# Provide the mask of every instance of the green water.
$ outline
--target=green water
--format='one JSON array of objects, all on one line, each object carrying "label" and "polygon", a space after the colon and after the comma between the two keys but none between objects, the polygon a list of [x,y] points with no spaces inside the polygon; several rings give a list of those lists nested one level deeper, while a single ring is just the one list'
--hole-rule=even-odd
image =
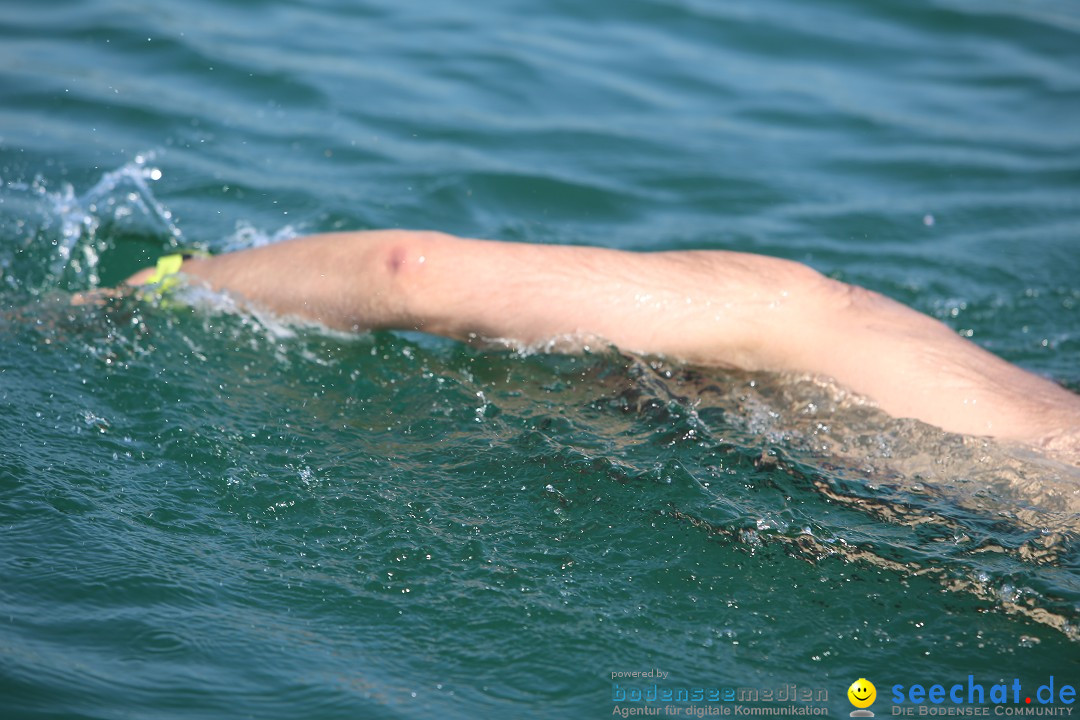
[{"label": "green water", "polygon": [[1025,690],[1080,681],[1080,550],[1076,469],[860,409],[829,386],[694,369],[603,351],[579,357],[486,353],[418,334],[341,336],[229,309],[220,297],[187,309],[124,297],[101,307],[70,307],[71,292],[113,284],[176,244],[226,251],[313,231],[418,226],[483,237],[641,249],[726,248],[784,256],[907,302],[1010,360],[1080,390],[1080,12],[1074,2],[704,2],[700,0],[418,4],[313,0],[165,3],[98,0],[0,5],[0,718],[610,718],[614,672],[661,668],[674,686],[827,689],[830,716],[847,716],[846,687],[861,676],[878,685],[877,715],[889,715],[892,684],[1021,681]]}]

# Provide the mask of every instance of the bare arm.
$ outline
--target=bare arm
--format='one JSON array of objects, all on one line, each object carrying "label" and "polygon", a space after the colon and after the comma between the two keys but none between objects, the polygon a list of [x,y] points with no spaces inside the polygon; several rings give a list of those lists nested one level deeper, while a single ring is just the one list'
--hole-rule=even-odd
[{"label": "bare arm", "polygon": [[[561,337],[597,336],[627,350],[665,355],[699,364],[828,376],[873,400],[892,415],[917,418],[950,431],[1031,442],[1080,427],[1080,398],[977,347],[935,320],[870,291],[833,281],[798,263],[762,256],[718,251],[635,253],[592,247],[550,246],[469,240],[429,232],[383,231],[313,236],[216,257],[184,262],[183,273],[281,314],[308,318],[339,329],[413,328],[466,341],[475,338],[533,344]],[[128,281],[135,285],[145,280],[145,271]]]}]

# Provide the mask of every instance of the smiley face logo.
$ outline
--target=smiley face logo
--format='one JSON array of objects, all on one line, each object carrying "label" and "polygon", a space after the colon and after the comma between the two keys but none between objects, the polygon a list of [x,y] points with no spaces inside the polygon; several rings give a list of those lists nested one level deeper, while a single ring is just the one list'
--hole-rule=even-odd
[{"label": "smiley face logo", "polygon": [[873,704],[876,698],[876,689],[874,685],[864,678],[860,678],[848,688],[848,698],[852,705],[861,709],[866,708]]}]

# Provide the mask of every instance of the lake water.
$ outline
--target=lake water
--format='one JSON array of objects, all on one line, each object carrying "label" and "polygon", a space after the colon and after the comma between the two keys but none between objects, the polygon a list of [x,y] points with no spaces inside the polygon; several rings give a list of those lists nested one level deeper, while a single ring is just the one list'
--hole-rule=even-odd
[{"label": "lake water", "polygon": [[[415,334],[336,335],[249,313],[123,298],[100,307],[70,307],[71,293],[113,284],[177,245],[227,251],[315,231],[393,227],[430,228],[478,237],[639,249],[724,248],[788,257],[911,304],[1007,359],[1080,391],[1080,6],[1070,0],[927,0],[922,2],[631,0],[466,3],[309,0],[155,3],[126,0],[37,3],[9,0],[0,9],[0,718],[609,718],[626,686],[824,690],[830,716],[848,715],[847,686],[862,676],[878,685],[877,715],[889,715],[892,685],[1021,682],[1025,693],[1080,681],[1080,475],[1045,458],[879,415],[824,384],[689,368],[609,351],[577,356],[490,353]],[[664,680],[612,678],[656,667]]]}]

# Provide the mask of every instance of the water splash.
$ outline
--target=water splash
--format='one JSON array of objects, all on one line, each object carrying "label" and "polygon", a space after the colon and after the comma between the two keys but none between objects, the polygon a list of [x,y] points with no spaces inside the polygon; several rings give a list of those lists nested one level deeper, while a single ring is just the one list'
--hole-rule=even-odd
[{"label": "water splash", "polygon": [[182,243],[182,233],[173,220],[172,212],[153,196],[149,183],[161,180],[162,172],[158,167],[147,164],[155,158],[152,153],[136,155],[135,159],[116,170],[107,173],[83,195],[76,195],[71,184],[65,184],[60,193],[53,196],[53,208],[59,223],[59,237],[56,243],[57,251],[51,269],[54,276],[60,277],[67,271],[95,286],[101,283],[96,271],[101,252],[106,248],[98,235],[103,219],[111,224],[130,225],[144,224],[151,233],[165,235],[173,248]]},{"label": "water splash", "polygon": [[[13,252],[0,260],[8,285],[17,284],[21,278],[30,288],[63,286],[82,288],[98,287],[101,281],[98,271],[102,255],[112,247],[118,235],[127,234],[160,238],[171,248],[183,244],[183,236],[169,209],[154,197],[150,184],[162,179],[162,170],[153,164],[154,153],[146,153],[105,174],[85,192],[79,194],[71,183],[64,183],[55,191],[43,176],[38,175],[31,182],[9,181],[0,185],[0,203],[5,206],[0,233]],[[16,254],[26,261],[26,268],[16,268]]]}]

